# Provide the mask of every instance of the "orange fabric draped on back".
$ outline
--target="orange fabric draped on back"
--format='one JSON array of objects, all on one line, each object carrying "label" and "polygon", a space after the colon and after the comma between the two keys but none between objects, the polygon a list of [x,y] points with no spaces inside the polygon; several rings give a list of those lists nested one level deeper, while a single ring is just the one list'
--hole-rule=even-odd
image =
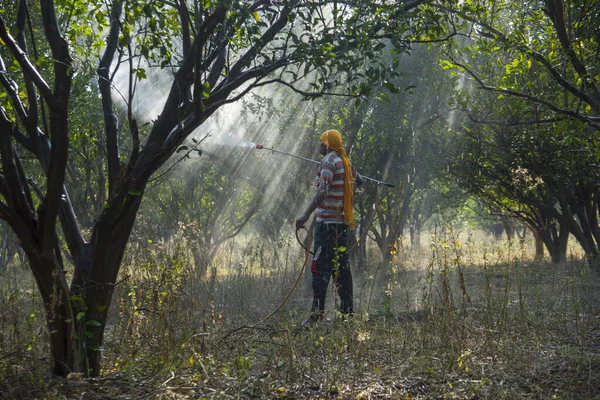
[{"label": "orange fabric draped on back", "polygon": [[346,225],[348,225],[350,229],[354,229],[353,206],[353,191],[352,168],[348,157],[342,144],[342,140],[341,133],[336,130],[327,130],[321,135],[320,139],[328,148],[337,152],[342,160],[344,167],[345,174],[344,175],[344,218]]}]

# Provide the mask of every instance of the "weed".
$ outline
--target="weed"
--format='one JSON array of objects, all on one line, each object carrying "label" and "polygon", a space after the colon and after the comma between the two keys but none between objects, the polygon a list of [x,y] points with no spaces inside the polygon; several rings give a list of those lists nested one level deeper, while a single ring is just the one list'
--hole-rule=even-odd
[{"label": "weed", "polygon": [[568,262],[556,265],[534,260],[533,243],[486,242],[472,233],[464,234],[449,226],[438,226],[431,232],[428,247],[416,248],[397,242],[389,265],[376,260],[366,274],[356,274],[355,316],[345,321],[332,311],[320,323],[305,331],[298,327],[308,311],[311,293],[309,285],[300,285],[283,308],[258,327],[244,330],[277,307],[294,281],[304,255],[293,239],[262,240],[256,237],[229,243],[199,270],[190,229],[182,229],[171,241],[146,244],[145,249],[130,248],[120,281],[116,288],[104,345],[102,378],[91,380],[74,377],[58,381],[48,378],[46,334],[43,313],[31,276],[23,266],[11,265],[4,273],[0,288],[0,398],[51,398],[97,398],[142,397],[165,398],[454,398],[591,398],[600,396],[600,283],[597,276],[574,254]]}]

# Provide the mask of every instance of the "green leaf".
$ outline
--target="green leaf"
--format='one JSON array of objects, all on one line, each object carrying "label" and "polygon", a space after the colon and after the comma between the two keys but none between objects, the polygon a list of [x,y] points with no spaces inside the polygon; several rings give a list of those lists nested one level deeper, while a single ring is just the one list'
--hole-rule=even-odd
[{"label": "green leaf", "polygon": [[95,18],[97,22],[100,26],[104,26],[105,24],[105,19],[103,14],[99,11],[98,10],[95,14]]},{"label": "green leaf", "polygon": [[385,93],[380,93],[378,97],[377,96],[377,100],[381,102],[384,101],[390,103],[391,103],[390,99],[388,97]]},{"label": "green leaf", "polygon": [[210,85],[208,82],[204,82],[203,86],[203,90],[202,93],[205,98],[209,98],[210,96]]},{"label": "green leaf", "polygon": [[141,68],[138,68],[136,71],[136,73],[138,80],[146,79],[147,77],[145,69]]},{"label": "green leaf", "polygon": [[90,321],[86,321],[85,324],[87,326],[92,326],[96,327],[101,326],[101,323],[99,321],[93,320],[88,320]]},{"label": "green leaf", "polygon": [[78,302],[83,304],[84,302],[84,298],[79,296],[73,296],[69,299],[71,299],[71,301]]},{"label": "green leaf", "polygon": [[400,92],[398,88],[393,84],[389,82],[385,82],[384,85],[391,93],[398,93]]},{"label": "green leaf", "polygon": [[450,69],[454,69],[456,67],[455,64],[447,60],[440,60],[439,63],[442,68],[442,69],[446,70]]},{"label": "green leaf", "polygon": [[100,306],[96,306],[96,309],[100,312],[102,312],[106,310],[107,308],[107,306],[106,305],[102,305]]},{"label": "green leaf", "polygon": [[386,47],[385,43],[381,42],[379,42],[376,46],[375,44],[374,51],[378,51]]},{"label": "green leaf", "polygon": [[120,35],[118,41],[119,46],[124,47],[125,47],[128,45],[129,41],[129,37],[124,35]]},{"label": "green leaf", "polygon": [[76,320],[79,321],[83,318],[85,317],[85,313],[83,312],[79,312],[76,317]]}]

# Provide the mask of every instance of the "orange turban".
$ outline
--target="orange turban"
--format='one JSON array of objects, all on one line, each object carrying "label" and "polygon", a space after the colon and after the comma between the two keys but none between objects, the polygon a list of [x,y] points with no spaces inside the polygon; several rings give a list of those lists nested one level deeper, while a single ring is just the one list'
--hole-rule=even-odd
[{"label": "orange turban", "polygon": [[344,181],[344,215],[345,223],[352,229],[354,228],[353,207],[353,191],[352,168],[348,157],[342,144],[342,138],[340,132],[336,130],[327,130],[322,134],[320,138],[323,144],[325,144],[328,148],[337,152],[341,158],[343,163],[345,172]]}]

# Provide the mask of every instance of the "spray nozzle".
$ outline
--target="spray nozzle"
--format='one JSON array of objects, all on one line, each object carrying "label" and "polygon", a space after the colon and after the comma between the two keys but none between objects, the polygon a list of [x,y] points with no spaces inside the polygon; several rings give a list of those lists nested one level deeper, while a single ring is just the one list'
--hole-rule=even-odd
[{"label": "spray nozzle", "polygon": [[256,149],[263,149],[263,145],[261,144],[256,144]]}]

